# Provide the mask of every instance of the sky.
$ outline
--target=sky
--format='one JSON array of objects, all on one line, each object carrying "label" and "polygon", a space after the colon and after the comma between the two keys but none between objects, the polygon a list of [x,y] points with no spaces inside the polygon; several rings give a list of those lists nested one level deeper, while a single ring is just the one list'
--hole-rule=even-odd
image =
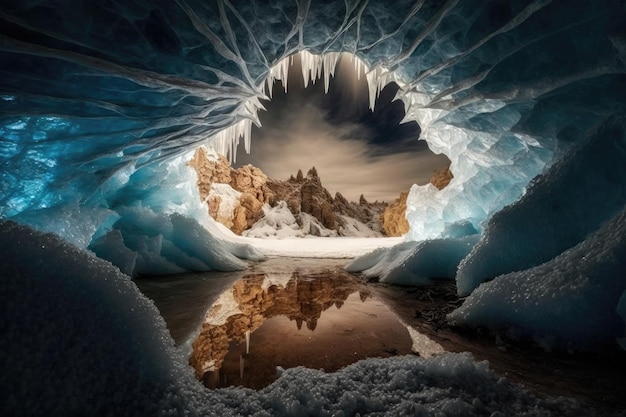
[{"label": "sky", "polygon": [[373,113],[369,108],[367,83],[362,72],[359,80],[350,58],[344,57],[338,63],[334,78],[331,78],[329,92],[325,95],[323,81],[319,80],[305,89],[298,57],[289,71],[288,90],[286,94],[280,81],[275,82],[272,100],[262,102],[267,111],[259,111],[262,128],[253,127],[251,153],[246,154],[242,146],[238,148],[235,168],[250,163],[260,168],[266,175],[284,181],[301,169],[305,175],[310,168],[315,166],[324,186],[333,195],[338,191],[349,200],[357,201],[362,193],[368,201],[393,201],[413,184],[424,184],[428,182],[434,169],[444,168],[449,162],[444,155],[435,155],[429,150],[425,141],[419,139],[420,130],[417,123],[398,124],[405,114],[402,101],[392,102],[398,87],[394,84],[387,86],[381,93]]}]

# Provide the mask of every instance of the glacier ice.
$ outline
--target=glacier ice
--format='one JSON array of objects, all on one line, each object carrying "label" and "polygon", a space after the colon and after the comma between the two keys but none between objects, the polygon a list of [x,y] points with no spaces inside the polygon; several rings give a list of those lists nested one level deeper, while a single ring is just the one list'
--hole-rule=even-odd
[{"label": "glacier ice", "polygon": [[[609,0],[571,6],[549,1],[518,1],[508,4],[475,2],[395,2],[393,8],[380,0],[361,5],[337,2],[301,5],[287,1],[267,8],[256,2],[241,3],[184,1],[157,5],[143,0],[127,8],[123,2],[77,10],[52,19],[65,8],[63,0],[22,2],[11,0],[4,3],[2,18],[6,27],[0,48],[2,77],[1,124],[3,169],[1,180],[0,214],[4,219],[56,207],[66,213],[75,205],[109,209],[170,195],[173,184],[162,185],[159,164],[205,142],[230,155],[241,139],[249,150],[251,124],[259,124],[257,113],[276,79],[285,86],[292,54],[301,53],[304,82],[331,78],[340,53],[352,53],[355,67],[365,69],[373,109],[377,93],[392,80],[400,86],[397,98],[405,102],[406,120],[417,120],[432,151],[448,155],[455,177],[451,185],[440,193],[414,186],[409,197],[410,240],[441,238],[448,225],[464,221],[480,232],[491,215],[520,197],[529,181],[559,157],[593,125],[624,110],[624,44],[620,26],[623,9]],[[146,187],[133,186],[135,195],[127,194],[126,180]],[[149,203],[150,208],[163,211],[165,206]],[[57,230],[70,239],[72,231]],[[110,231],[110,221],[100,225]]]},{"label": "glacier ice", "polygon": [[457,277],[457,285],[460,293],[467,295],[482,282],[508,272],[524,270],[550,260],[565,250],[578,244],[626,205],[626,117],[612,117],[592,131],[567,154],[530,184],[525,194],[514,204],[495,214],[489,221],[485,230],[485,237],[460,265]]}]

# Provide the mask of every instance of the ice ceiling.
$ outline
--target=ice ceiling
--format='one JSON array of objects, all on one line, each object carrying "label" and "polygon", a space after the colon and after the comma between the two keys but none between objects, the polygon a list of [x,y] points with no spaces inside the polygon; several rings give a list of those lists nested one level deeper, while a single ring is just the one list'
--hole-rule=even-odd
[{"label": "ice ceiling", "polygon": [[255,257],[252,249],[219,242],[198,224],[205,215],[183,157],[203,142],[228,150],[242,138],[249,147],[249,130],[273,79],[285,80],[289,55],[302,52],[305,77],[329,79],[339,52],[353,53],[366,68],[372,101],[383,86],[394,80],[401,87],[397,97],[405,103],[407,120],[417,120],[432,151],[449,156],[455,177],[450,186],[438,194],[431,186],[412,187],[407,212],[411,228],[408,239],[457,238],[480,231],[484,236],[461,265],[457,278],[460,292],[466,295],[485,280],[545,263],[581,242],[624,209],[626,176],[626,75],[625,5],[620,1],[426,1],[166,1],[118,1],[4,0],[0,9],[0,159],[0,216],[56,232],[79,247],[91,249],[129,273],[241,268],[241,257]]}]

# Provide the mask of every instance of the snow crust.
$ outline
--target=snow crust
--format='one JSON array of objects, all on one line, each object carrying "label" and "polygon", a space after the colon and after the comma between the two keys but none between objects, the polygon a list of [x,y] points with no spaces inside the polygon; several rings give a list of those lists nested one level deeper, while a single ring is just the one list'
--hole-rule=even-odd
[{"label": "snow crust", "polygon": [[2,221],[0,225],[0,249],[4,255],[0,261],[3,273],[2,290],[6,297],[2,305],[4,325],[0,348],[0,359],[3,371],[0,375],[0,388],[3,393],[0,409],[2,415],[60,416],[75,415],[120,415],[137,416],[156,415],[189,416],[212,415],[228,416],[363,415],[500,415],[589,415],[591,410],[569,399],[539,398],[493,373],[486,362],[476,362],[468,354],[443,354],[428,359],[408,356],[389,359],[367,359],[333,373],[300,368],[284,370],[276,382],[260,392],[235,387],[213,391],[207,390],[194,379],[192,369],[175,347],[154,304],[142,295],[132,281],[112,265],[49,234],[45,234],[15,223]]},{"label": "snow crust", "polygon": [[[356,219],[341,214],[342,224],[337,230],[328,229],[313,216],[304,212],[298,213],[297,218],[291,212],[285,201],[280,201],[273,208],[266,204],[263,208],[264,216],[241,235],[252,238],[290,239],[299,238],[334,237],[339,236],[357,238],[364,237],[379,238],[383,238],[382,234],[371,229],[366,225]],[[295,240],[293,245],[299,245]]]},{"label": "snow crust", "polygon": [[577,245],[544,263],[532,268],[499,276],[492,281],[482,284],[469,296],[461,307],[450,314],[449,318],[453,323],[487,327],[494,330],[505,331],[513,338],[525,337],[533,339],[546,348],[587,348],[612,341],[624,334],[623,306],[619,307],[620,299],[624,297],[626,286],[626,207],[599,230]]}]

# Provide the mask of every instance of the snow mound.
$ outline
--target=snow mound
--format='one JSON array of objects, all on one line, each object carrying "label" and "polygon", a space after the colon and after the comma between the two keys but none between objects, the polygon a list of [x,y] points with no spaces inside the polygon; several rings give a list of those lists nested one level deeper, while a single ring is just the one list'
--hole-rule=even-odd
[{"label": "snow mound", "polygon": [[344,215],[339,215],[342,221],[341,225],[338,229],[338,233],[340,236],[361,237],[365,237],[378,238],[383,237],[382,233],[376,231],[371,228],[367,225],[354,218]]},{"label": "snow mound", "polygon": [[243,236],[255,238],[275,238],[279,239],[292,238],[302,238],[310,236],[326,237],[337,236],[336,231],[327,229],[314,217],[306,213],[301,212],[297,215],[298,219],[293,215],[287,205],[285,201],[279,201],[276,206],[272,207],[266,204],[263,208],[264,216],[249,229],[243,232]]},{"label": "snow mound", "polygon": [[448,316],[452,323],[474,326],[483,326],[496,330],[507,330],[511,337],[525,336],[533,339],[544,347],[587,348],[614,340],[625,333],[624,308],[619,299],[625,297],[626,281],[626,206],[622,211],[584,241],[549,261],[529,269],[500,276],[492,281],[481,284],[466,300],[462,306]]},{"label": "snow mound", "polygon": [[404,285],[425,285],[429,283],[431,278],[441,278],[454,279],[458,265],[478,241],[479,235],[471,235],[459,238],[437,239],[415,242],[411,241],[402,243],[389,248],[379,248],[352,261],[344,268],[350,272],[361,272],[366,278],[377,278],[382,282]]}]

